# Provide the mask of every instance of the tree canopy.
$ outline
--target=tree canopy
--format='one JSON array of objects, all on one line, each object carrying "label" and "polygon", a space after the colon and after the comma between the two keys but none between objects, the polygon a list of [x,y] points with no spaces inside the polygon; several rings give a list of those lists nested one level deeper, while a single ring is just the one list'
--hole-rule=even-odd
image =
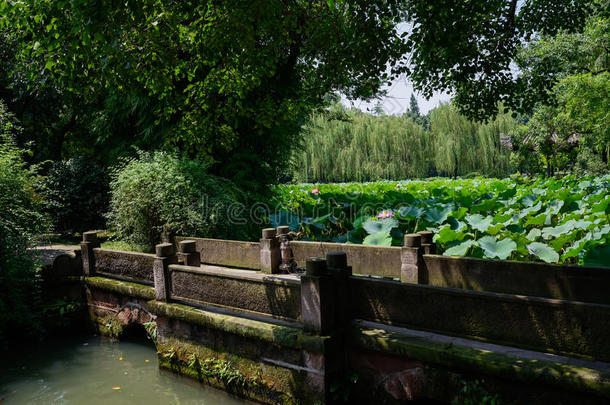
[{"label": "tree canopy", "polygon": [[389,77],[384,66],[397,60],[407,50],[395,26],[403,19],[402,1],[352,2],[256,0],[189,1],[132,0],[126,2],[77,0],[10,2],[0,0],[1,24],[22,41],[19,70],[25,73],[33,84],[50,80],[72,97],[92,108],[87,114],[93,130],[103,128],[94,141],[100,142],[116,134],[147,139],[148,143],[177,146],[184,151],[224,163],[223,171],[239,178],[258,173],[271,174],[266,168],[282,168],[286,160],[283,152],[292,144],[302,121],[311,107],[319,105],[326,94],[339,91],[351,97],[371,97]]},{"label": "tree canopy", "polygon": [[408,73],[417,90],[427,97],[438,91],[454,92],[454,102],[465,113],[473,118],[484,119],[496,113],[498,102],[515,111],[529,112],[554,84],[553,76],[546,76],[546,72],[553,72],[554,66],[538,66],[540,70],[535,81],[530,80],[532,76],[519,73],[519,68],[524,68],[517,57],[520,48],[530,40],[540,35],[552,36],[560,32],[580,32],[587,17],[595,11],[603,7],[604,1],[570,0],[495,0],[491,1],[409,0],[406,7],[407,20],[413,28],[406,42],[412,51],[402,67]]},{"label": "tree canopy", "polygon": [[[17,60],[0,68],[0,93],[21,120],[37,150],[44,150],[47,158],[70,157],[65,145],[108,162],[136,146],[142,149],[175,148],[192,157],[197,156],[216,163],[211,170],[247,186],[273,182],[287,172],[289,151],[298,145],[298,133],[311,110],[324,104],[329,93],[342,93],[349,99],[374,97],[390,79],[407,72],[417,92],[427,97],[438,91],[454,93],[453,104],[470,118],[483,119],[496,115],[499,104],[512,111],[531,114],[536,104],[558,102],[550,92],[565,75],[594,73],[607,49],[594,39],[604,35],[603,27],[591,32],[586,23],[594,16],[608,16],[608,4],[602,0],[495,0],[482,2],[443,0],[386,0],[373,2],[354,0],[197,0],[129,0],[121,3],[114,0],[40,0],[18,1],[0,0],[0,57]],[[409,112],[416,121],[427,126],[416,109],[413,103]]]}]

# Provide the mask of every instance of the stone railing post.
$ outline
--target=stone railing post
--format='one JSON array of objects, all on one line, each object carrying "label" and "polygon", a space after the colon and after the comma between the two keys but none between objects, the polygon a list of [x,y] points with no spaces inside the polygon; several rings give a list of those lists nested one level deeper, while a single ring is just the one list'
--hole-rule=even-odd
[{"label": "stone railing post", "polygon": [[178,255],[178,259],[182,261],[185,265],[199,267],[201,264],[201,254],[196,249],[196,241],[192,240],[184,240],[179,242],[178,247],[179,251]]},{"label": "stone railing post", "polygon": [[421,244],[422,236],[419,234],[406,234],[404,237],[404,245],[401,251],[401,281],[415,284],[422,283],[421,270],[423,266],[423,259],[424,249]]},{"label": "stone railing post", "polygon": [[433,241],[434,233],[430,231],[419,231],[418,233],[421,237],[421,246],[423,249],[423,254],[436,254],[437,252],[436,245]]},{"label": "stone railing post", "polygon": [[345,252],[337,251],[332,251],[327,253],[327,270],[334,279],[334,301],[333,305],[335,309],[335,321],[336,325],[341,331],[345,331],[351,320],[351,313],[349,303],[349,277],[352,276],[352,267],[347,265],[347,256]]},{"label": "stone railing post", "polygon": [[278,226],[276,229],[276,236],[279,238],[281,235],[288,234],[290,230],[289,227],[290,226]]},{"label": "stone railing post", "polygon": [[346,367],[346,338],[351,320],[349,309],[349,277],[351,273],[351,267],[347,266],[347,255],[343,252],[329,252],[325,260],[321,258],[307,258],[306,263],[306,273],[301,276],[301,313],[305,331],[314,334],[328,337],[322,353],[316,355],[309,353],[306,358],[319,369],[323,370],[324,393],[327,403],[332,403],[332,384],[343,377]]},{"label": "stone railing post", "polygon": [[175,253],[174,245],[169,243],[157,244],[155,251],[156,255],[153,267],[155,294],[155,299],[166,302],[170,300],[171,292],[171,282],[169,269],[169,265],[177,263],[178,259]]},{"label": "stone railing post", "polygon": [[262,237],[260,240],[260,256],[261,270],[262,272],[274,274],[279,272],[280,258],[280,246],[276,236],[276,230],[273,228],[267,228],[262,230]]},{"label": "stone railing post", "polygon": [[94,249],[101,246],[99,241],[98,236],[96,231],[89,231],[83,233],[83,240],[81,243],[81,254],[83,266],[83,270],[85,275],[90,277],[95,275],[95,258]]},{"label": "stone railing post", "polygon": [[326,259],[318,258],[307,258],[306,263],[306,273],[301,276],[301,308],[303,324],[306,331],[320,335],[327,335],[336,334],[350,321],[348,284],[352,271],[351,267],[347,266],[347,255],[343,252],[328,252]]},{"label": "stone railing post", "polygon": [[327,270],[327,263],[324,258],[306,258],[306,273],[301,276],[301,307],[302,319],[305,331],[319,335],[329,335],[334,325],[334,308],[332,304],[333,294],[333,280]]}]

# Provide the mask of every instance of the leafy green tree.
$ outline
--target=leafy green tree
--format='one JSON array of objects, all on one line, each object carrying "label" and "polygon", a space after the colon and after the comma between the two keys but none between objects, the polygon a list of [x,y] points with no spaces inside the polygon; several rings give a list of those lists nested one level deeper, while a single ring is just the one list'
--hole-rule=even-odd
[{"label": "leafy green tree", "polygon": [[[548,90],[554,85],[554,81],[545,81],[545,72],[554,71],[554,66],[540,66],[539,82],[533,91],[529,91],[528,75],[514,75],[514,64],[519,62],[518,53],[521,46],[531,39],[542,35],[551,37],[560,32],[580,32],[589,14],[605,5],[604,0],[590,1],[580,0],[498,0],[489,1],[413,0],[406,2],[407,22],[413,26],[406,43],[412,50],[401,69],[409,73],[416,89],[428,98],[436,92],[453,92],[455,104],[470,117],[481,119],[497,113],[499,101],[514,111],[530,112],[535,103],[546,97],[543,90]],[[519,66],[528,69],[528,64]]]},{"label": "leafy green tree", "polygon": [[475,173],[498,176],[509,174],[512,168],[510,161],[510,150],[501,144],[501,137],[508,134],[518,123],[508,114],[501,114],[496,119],[485,124],[477,123],[460,114],[454,106],[443,105],[431,111],[430,130],[426,130],[407,114],[400,117],[388,115],[378,116],[347,109],[338,103],[327,110],[314,113],[304,127],[304,135],[301,147],[296,149],[293,155],[294,179],[305,182],[358,181],[367,181],[379,179],[401,179],[427,176],[437,174],[456,176]]},{"label": "leafy green tree", "polygon": [[108,209],[108,186],[109,180],[106,171],[92,160],[84,156],[78,156],[69,159],[52,162],[46,176],[42,180],[39,188],[43,201],[44,210],[51,216],[55,231],[64,232],[82,232],[94,229],[101,229],[105,227],[103,213]]},{"label": "leafy green tree", "polygon": [[587,148],[595,152],[606,165],[606,170],[610,169],[610,120],[610,71],[604,71],[597,74],[593,73],[568,76],[559,82],[555,89],[558,104],[563,110],[573,126],[578,137],[580,147],[583,149]]},{"label": "leafy green tree", "polygon": [[414,94],[411,94],[409,105],[409,107],[405,113],[406,116],[410,118],[414,121],[422,126],[425,130],[429,129],[430,120],[429,114],[423,116],[420,112],[419,105],[416,98],[415,98]]},{"label": "leafy green tree", "polygon": [[[519,157],[519,168],[527,172],[538,172],[541,167],[545,167],[546,175],[550,176],[554,174],[556,169],[569,169],[573,166],[576,139],[574,135],[574,128],[567,116],[556,107],[541,105],[536,111],[526,126],[522,126],[513,133],[513,144]],[[528,157],[533,153],[537,153],[538,157]],[[534,160],[538,160],[537,164]]]},{"label": "leafy green tree", "polygon": [[375,104],[373,111],[376,116],[381,116],[385,115],[385,112],[383,108],[383,105],[380,99]]},{"label": "leafy green tree", "polygon": [[268,183],[288,161],[285,152],[294,145],[301,123],[312,106],[318,106],[329,92],[340,91],[352,98],[370,98],[390,77],[384,68],[404,54],[406,47],[395,27],[403,18],[403,0],[385,0],[381,3],[334,1],[266,0],[180,1],[140,0],[121,3],[106,1],[91,3],[85,0],[59,1],[34,0],[27,3],[0,1],[0,23],[22,42],[20,70],[35,82],[43,71],[58,86],[78,99],[104,103],[95,124],[103,136],[113,129],[115,121],[126,118],[130,123],[129,136],[158,141],[159,146],[169,145],[219,163],[215,170],[241,183],[254,186],[252,180]]},{"label": "leafy green tree", "polygon": [[460,113],[454,105],[444,104],[430,111],[430,132],[434,146],[434,166],[439,174],[453,176],[473,174],[483,174],[495,176],[502,176],[511,172],[510,157],[510,152],[501,142],[501,136],[510,132],[516,127],[516,121],[508,114],[501,114],[494,120],[487,123],[480,123],[469,119]]},{"label": "leafy green tree", "polygon": [[296,180],[308,182],[317,181],[368,181],[372,179],[395,179],[411,177],[425,177],[429,170],[429,147],[427,137],[422,127],[409,118],[389,115],[378,116],[351,109],[347,109],[338,102],[325,111],[313,113],[303,129],[303,139],[299,148],[295,149],[293,156],[293,176]]},{"label": "leafy green tree", "polygon": [[[527,80],[529,90],[536,94],[531,97],[540,99],[529,123],[517,132],[513,144],[531,146],[519,150],[520,160],[532,162],[534,158],[526,158],[525,153],[540,153],[539,158],[546,167],[546,175],[551,175],[555,168],[576,169],[582,172],[601,173],[610,169],[610,131],[608,127],[610,106],[610,17],[600,12],[588,18],[582,32],[576,33],[560,32],[554,36],[541,36],[521,51],[521,63],[529,68],[523,70],[522,78]],[[551,85],[550,91],[544,90]]]},{"label": "leafy green tree", "polygon": [[413,116],[418,117],[420,116],[420,112],[418,103],[413,93],[412,92],[410,99],[409,107],[409,111]]},{"label": "leafy green tree", "polygon": [[177,233],[183,235],[188,235],[232,239],[246,239],[254,237],[249,232],[255,225],[246,220],[246,196],[228,180],[211,175],[207,172],[208,164],[199,160],[182,159],[172,153],[159,152],[140,152],[137,157],[127,159],[113,171],[111,184],[111,199],[108,217],[110,227],[115,231],[119,238],[151,250],[160,240],[163,232]]},{"label": "leafy green tree", "polygon": [[18,338],[29,337],[39,331],[40,322],[35,304],[36,300],[38,271],[34,258],[28,250],[35,235],[48,230],[48,220],[41,212],[40,200],[34,191],[35,173],[27,169],[23,157],[24,152],[15,146],[14,139],[20,131],[18,123],[12,114],[8,113],[4,103],[0,101],[0,291],[0,346],[5,344],[10,338]]}]

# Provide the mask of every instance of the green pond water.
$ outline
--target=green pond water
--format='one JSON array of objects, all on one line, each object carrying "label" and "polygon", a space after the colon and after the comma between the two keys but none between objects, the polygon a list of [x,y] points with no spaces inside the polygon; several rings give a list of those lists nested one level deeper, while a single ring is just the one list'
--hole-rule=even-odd
[{"label": "green pond water", "polygon": [[85,405],[106,404],[166,404],[243,405],[249,403],[231,396],[226,393],[201,384],[195,381],[159,369],[154,346],[141,343],[125,342],[113,342],[105,337],[87,337],[73,338],[59,342],[50,342],[39,348],[14,350],[8,357],[0,360],[0,404],[81,404]]}]

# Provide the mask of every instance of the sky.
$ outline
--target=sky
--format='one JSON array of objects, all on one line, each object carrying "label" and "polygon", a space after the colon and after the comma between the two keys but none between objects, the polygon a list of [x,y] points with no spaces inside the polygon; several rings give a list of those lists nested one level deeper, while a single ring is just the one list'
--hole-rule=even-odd
[{"label": "sky", "polygon": [[[402,115],[408,108],[411,95],[414,92],[413,87],[406,76],[401,76],[389,86],[385,86],[383,89],[388,91],[386,96],[380,98],[384,112],[391,115]],[[446,102],[450,100],[451,96],[445,93],[440,93],[434,94],[432,98],[428,100],[421,95],[415,92],[415,96],[418,102],[420,113],[425,114],[430,110],[438,106],[440,102]],[[368,102],[361,100],[349,100],[342,96],[342,103],[349,107],[354,107],[366,112],[372,112],[377,102],[375,99]]]}]

